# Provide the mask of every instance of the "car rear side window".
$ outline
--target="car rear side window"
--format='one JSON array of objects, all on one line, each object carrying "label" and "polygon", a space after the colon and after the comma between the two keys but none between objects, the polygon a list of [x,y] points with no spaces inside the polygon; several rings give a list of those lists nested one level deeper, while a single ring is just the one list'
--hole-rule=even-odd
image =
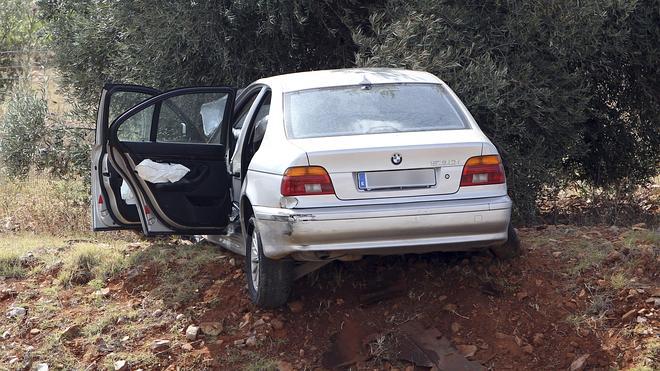
[{"label": "car rear side window", "polygon": [[365,85],[297,91],[285,94],[284,110],[287,134],[288,138],[306,138],[385,133],[463,129],[469,127],[454,98],[442,84],[414,84],[387,84]]}]

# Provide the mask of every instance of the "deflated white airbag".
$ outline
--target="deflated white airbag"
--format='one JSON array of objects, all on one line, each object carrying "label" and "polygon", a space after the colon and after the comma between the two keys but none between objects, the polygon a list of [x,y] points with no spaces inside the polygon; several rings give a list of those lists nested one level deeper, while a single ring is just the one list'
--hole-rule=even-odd
[{"label": "deflated white airbag", "polygon": [[173,183],[179,181],[191,170],[181,164],[161,163],[155,162],[149,159],[145,159],[137,165],[135,169],[140,177],[144,180],[151,183],[166,183],[168,182]]}]

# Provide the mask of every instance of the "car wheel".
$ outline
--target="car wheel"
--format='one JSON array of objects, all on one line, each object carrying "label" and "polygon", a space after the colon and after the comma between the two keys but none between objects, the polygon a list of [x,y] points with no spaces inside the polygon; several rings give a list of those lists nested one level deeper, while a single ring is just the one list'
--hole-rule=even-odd
[{"label": "car wheel", "polygon": [[501,245],[495,246],[490,248],[492,252],[497,258],[504,259],[511,259],[522,255],[523,251],[520,240],[516,231],[511,224],[509,224],[508,231],[508,238],[507,242]]},{"label": "car wheel", "polygon": [[270,259],[263,254],[263,249],[261,236],[254,216],[249,219],[247,226],[247,232],[245,241],[246,251],[245,268],[249,294],[253,302],[260,307],[269,308],[274,308],[282,306],[286,303],[290,293],[293,282],[293,262],[285,259],[279,260]]}]

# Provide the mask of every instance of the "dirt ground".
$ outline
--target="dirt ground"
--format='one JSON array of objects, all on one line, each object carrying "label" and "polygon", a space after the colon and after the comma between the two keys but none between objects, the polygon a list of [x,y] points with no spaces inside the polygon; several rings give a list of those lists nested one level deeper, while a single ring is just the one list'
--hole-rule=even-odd
[{"label": "dirt ground", "polygon": [[[621,369],[660,370],[660,234],[642,224],[631,228],[543,226],[518,230],[526,252],[523,257],[509,261],[494,260],[488,253],[450,254],[392,257],[371,257],[352,263],[333,263],[297,282],[288,306],[277,310],[259,310],[246,299],[242,258],[210,245],[179,240],[126,242],[117,247],[126,261],[119,271],[105,280],[62,286],[60,274],[39,258],[40,249],[34,249],[34,266],[44,266],[18,278],[8,278],[0,282],[2,311],[7,314],[0,324],[3,369],[31,369],[45,362],[52,369],[183,369],[312,370],[316,369],[395,370],[457,369],[528,370],[544,369],[599,370]],[[67,246],[51,250],[50,254],[64,254]],[[27,313],[9,313],[18,306]]]}]

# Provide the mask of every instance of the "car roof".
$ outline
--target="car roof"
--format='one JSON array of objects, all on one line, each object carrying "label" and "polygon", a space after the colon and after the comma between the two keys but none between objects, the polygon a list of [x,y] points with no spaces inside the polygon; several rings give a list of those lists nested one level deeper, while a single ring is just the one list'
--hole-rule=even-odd
[{"label": "car roof", "polygon": [[437,84],[442,82],[439,78],[427,72],[401,69],[379,68],[352,68],[346,69],[326,70],[303,72],[280,75],[261,79],[256,82],[269,85],[273,88],[278,88],[283,92],[287,92],[310,89],[343,86],[367,84],[410,83],[433,83]]}]

